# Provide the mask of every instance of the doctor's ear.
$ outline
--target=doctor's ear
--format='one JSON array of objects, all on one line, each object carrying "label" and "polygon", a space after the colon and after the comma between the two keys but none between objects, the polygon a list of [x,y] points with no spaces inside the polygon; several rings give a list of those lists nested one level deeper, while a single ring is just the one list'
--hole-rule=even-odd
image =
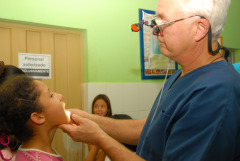
[{"label": "doctor's ear", "polygon": [[201,18],[197,21],[198,25],[197,23],[197,28],[195,36],[195,41],[197,42],[204,38],[208,33],[209,27],[210,29],[210,25],[209,21],[204,18]]},{"label": "doctor's ear", "polygon": [[33,112],[30,117],[31,121],[36,124],[39,125],[40,125],[44,123],[45,123],[45,116],[41,113]]}]

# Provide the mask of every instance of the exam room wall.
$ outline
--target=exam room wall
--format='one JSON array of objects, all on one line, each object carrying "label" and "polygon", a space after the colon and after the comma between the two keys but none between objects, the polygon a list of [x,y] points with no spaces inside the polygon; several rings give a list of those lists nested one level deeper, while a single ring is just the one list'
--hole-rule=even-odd
[{"label": "exam room wall", "polygon": [[142,8],[151,10],[155,10],[157,4],[157,0],[147,1],[149,0],[133,0],[129,1],[125,0],[121,1],[95,0],[88,1],[84,0],[26,0],[0,0],[0,20],[9,22],[20,23],[31,25],[37,25],[47,27],[52,27],[79,30],[83,31],[84,35],[84,99],[84,109],[88,110],[91,106],[92,99],[99,93],[104,93],[108,95],[113,105],[113,113],[124,113],[128,114],[134,118],[142,118],[146,117],[148,112],[151,107],[156,96],[162,85],[162,80],[153,80],[141,81],[140,60],[139,33],[132,33],[130,27],[132,23],[138,22],[138,9]]},{"label": "exam room wall", "polygon": [[[0,19],[8,21],[12,21],[25,22],[70,28],[80,29],[85,31],[85,58],[84,56],[85,64],[84,72],[85,74],[85,82],[123,82],[127,83],[132,82],[162,82],[162,80],[141,80],[140,63],[140,56],[139,34],[131,32],[130,27],[132,23],[138,22],[138,9],[140,8],[152,10],[156,10],[157,0],[135,0],[127,1],[129,0],[118,1],[114,0],[110,1],[106,0],[93,0],[89,1],[85,0],[22,0],[0,0]],[[239,16],[240,0],[232,0],[226,25],[222,35],[224,38],[224,45],[231,48],[240,49],[240,27]]]},{"label": "exam room wall", "polygon": [[[130,0],[132,1],[125,0],[121,1],[111,0],[92,0],[90,1],[84,0],[22,0],[0,0],[0,18],[3,20],[22,22],[29,22],[35,24],[41,24],[66,28],[80,29],[85,31],[85,41],[86,45],[84,59],[85,66],[84,71],[84,78],[85,82],[141,82],[140,63],[140,59],[139,55],[140,51],[139,42],[139,33],[132,33],[130,28],[132,23],[138,22],[138,9],[142,8],[151,10],[155,10],[157,4],[157,0]],[[155,80],[153,82],[157,82],[160,80]]]},{"label": "exam room wall", "polygon": [[[140,56],[139,33],[133,33],[130,29],[131,24],[138,22],[138,8],[151,10],[155,10],[157,5],[157,0],[121,0],[123,1],[110,0],[55,0],[0,0],[0,20],[4,21],[53,27],[80,30],[84,32],[84,81],[86,107],[90,108],[93,97],[99,93],[104,93],[108,95],[113,103],[113,113],[125,113],[129,114],[135,118],[143,118],[147,115],[159,90],[163,84],[163,80],[141,80],[140,63]],[[232,0],[225,28],[222,35],[225,46],[236,49],[239,56],[240,42],[240,27],[239,16],[240,0]]]}]

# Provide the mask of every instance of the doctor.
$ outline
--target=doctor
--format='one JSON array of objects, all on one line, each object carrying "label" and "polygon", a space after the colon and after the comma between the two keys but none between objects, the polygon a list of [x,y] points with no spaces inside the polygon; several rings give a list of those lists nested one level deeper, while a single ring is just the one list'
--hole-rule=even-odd
[{"label": "doctor", "polygon": [[[223,57],[218,51],[218,47],[217,40],[224,26],[226,20],[228,8],[231,0],[158,0],[156,25],[154,31],[159,41],[162,53],[179,64],[182,68],[175,72],[167,81],[164,88],[159,93],[147,118],[140,120],[114,120],[110,118],[101,117],[78,110],[71,110],[71,117],[75,124],[69,124],[61,125],[60,128],[71,136],[74,141],[78,141],[96,145],[105,151],[112,161],[138,161],[142,160],[153,161],[240,161],[240,155],[240,75],[236,72],[231,64],[227,63]],[[136,154],[130,151],[117,141],[129,144],[138,144],[137,150]]]}]

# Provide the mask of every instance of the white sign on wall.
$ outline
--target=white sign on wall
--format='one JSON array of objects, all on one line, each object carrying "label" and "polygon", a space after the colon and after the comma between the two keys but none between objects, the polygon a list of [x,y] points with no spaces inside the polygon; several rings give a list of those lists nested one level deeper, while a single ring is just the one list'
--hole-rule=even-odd
[{"label": "white sign on wall", "polygon": [[51,55],[47,54],[41,54],[23,53],[18,53],[19,61],[19,68],[26,74],[34,78],[41,79],[51,79]]}]

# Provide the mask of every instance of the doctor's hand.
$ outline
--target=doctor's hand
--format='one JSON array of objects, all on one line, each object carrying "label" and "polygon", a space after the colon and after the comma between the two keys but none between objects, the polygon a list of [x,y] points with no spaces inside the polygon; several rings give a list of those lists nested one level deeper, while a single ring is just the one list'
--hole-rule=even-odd
[{"label": "doctor's hand", "polygon": [[77,115],[78,114],[72,114],[71,117],[73,123],[71,124],[63,124],[58,127],[60,128],[71,137],[73,141],[79,142],[83,142],[88,144],[97,145],[98,142],[102,137],[107,135],[96,123],[90,120]]},{"label": "doctor's hand", "polygon": [[84,118],[90,118],[92,114],[89,113],[79,109],[68,109],[66,110],[70,111],[71,114],[75,114]]}]

